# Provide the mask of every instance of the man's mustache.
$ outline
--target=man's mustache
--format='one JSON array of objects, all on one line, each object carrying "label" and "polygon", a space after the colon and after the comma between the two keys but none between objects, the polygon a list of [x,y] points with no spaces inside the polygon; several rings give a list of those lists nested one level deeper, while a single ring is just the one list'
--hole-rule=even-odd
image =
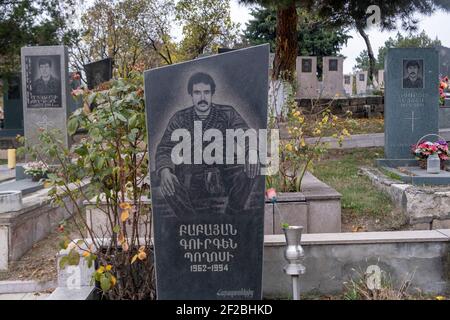
[{"label": "man's mustache", "polygon": [[206,100],[202,100],[198,102],[198,105],[203,103],[204,104],[208,105],[208,102]]}]

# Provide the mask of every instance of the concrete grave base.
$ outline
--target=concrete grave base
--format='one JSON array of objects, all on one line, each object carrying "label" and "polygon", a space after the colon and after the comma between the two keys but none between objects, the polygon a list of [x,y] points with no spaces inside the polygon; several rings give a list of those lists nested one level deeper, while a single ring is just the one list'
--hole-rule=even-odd
[{"label": "concrete grave base", "polygon": [[[318,294],[341,294],[345,288],[344,283],[351,279],[356,280],[366,271],[369,266],[377,266],[381,272],[391,279],[394,288],[398,288],[404,281],[411,280],[410,289],[412,293],[417,289],[426,294],[447,294],[450,289],[450,276],[448,272],[450,265],[450,229],[442,230],[344,233],[308,234],[303,235],[301,244],[305,252],[305,257],[302,262],[306,269],[305,274],[300,277],[301,294],[309,293]],[[263,288],[263,298],[292,299],[292,283],[290,277],[283,272],[283,268],[287,263],[284,257],[284,251],[286,243],[284,235],[265,235],[264,240]],[[47,300],[62,300],[93,299],[94,288],[90,283],[91,276],[95,269],[89,267],[83,262],[78,266],[71,269],[58,270],[58,282],[59,286]],[[97,239],[105,246],[109,243],[109,239]],[[59,259],[68,253],[68,249],[60,252]]]},{"label": "concrete grave base", "polygon": [[[334,189],[319,180],[310,173],[307,172],[302,183],[303,192],[295,193],[279,193],[275,209],[269,201],[266,201],[265,210],[264,234],[283,234],[281,227],[282,223],[287,223],[291,225],[300,225],[304,226],[304,233],[316,233],[337,232],[341,232],[341,195]],[[94,198],[89,202],[85,201],[86,215],[87,223],[93,229],[95,236],[106,236],[111,234],[111,226],[107,214],[103,211],[106,210],[106,205],[101,201],[97,205]],[[145,231],[145,225],[150,225],[147,221],[148,216],[142,216],[142,226],[139,234],[149,233],[149,230]],[[143,199],[143,205],[150,205],[151,201],[148,199]]]},{"label": "concrete grave base", "polygon": [[[100,237],[106,237],[112,235],[111,219],[108,218],[108,207],[103,197],[99,197],[101,198],[97,204],[97,198],[94,198],[89,201],[84,201],[83,204],[85,208],[86,212],[86,219],[88,227],[92,230],[94,235]],[[139,218],[139,234],[142,235],[147,234],[151,234],[150,225],[151,227],[151,200],[148,198],[143,196],[141,199],[141,204],[147,208],[145,210],[150,214],[146,215],[140,215]],[[132,225],[127,225],[127,229],[130,235],[132,231]]]},{"label": "concrete grave base", "polygon": [[[448,272],[450,265],[449,253],[450,245],[450,230],[438,230],[434,231],[410,231],[314,234],[307,234],[302,237],[302,246],[306,255],[303,261],[306,271],[300,278],[301,294],[309,293],[314,294],[341,294],[345,288],[344,283],[352,279],[356,281],[360,279],[369,266],[375,266],[391,280],[394,288],[398,288],[406,281],[411,280],[410,293],[417,293],[416,289],[420,289],[422,293],[435,294],[446,294],[450,288],[450,280]],[[283,268],[286,264],[284,257],[285,240],[283,235],[265,236],[264,265],[264,298],[292,298],[292,283],[290,277],[283,273]]]},{"label": "concrete grave base", "polygon": [[375,168],[370,168],[362,167],[361,172],[368,177],[376,188],[386,193],[391,199],[395,206],[403,210],[409,218],[409,224],[415,229],[423,230],[424,229],[444,229],[450,227],[450,186],[417,186],[405,183],[388,177],[379,170]]},{"label": "concrete grave base", "polygon": [[[8,270],[8,262],[20,259],[35,243],[43,239],[52,231],[56,228],[60,221],[71,216],[64,208],[55,206],[50,203],[50,199],[47,195],[48,189],[43,189],[25,196],[22,200],[23,204],[21,210],[5,212],[0,214],[0,270]],[[72,213],[73,204],[66,197],[65,202]]]}]

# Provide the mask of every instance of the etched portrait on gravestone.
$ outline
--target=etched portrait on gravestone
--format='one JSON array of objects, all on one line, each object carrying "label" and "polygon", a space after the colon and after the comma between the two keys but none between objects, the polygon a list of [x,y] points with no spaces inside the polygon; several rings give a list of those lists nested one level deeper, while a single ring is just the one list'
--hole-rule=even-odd
[{"label": "etched portrait on gravestone", "polygon": [[361,73],[360,75],[359,73],[359,81],[365,81],[365,74]]},{"label": "etched portrait on gravestone", "polygon": [[113,61],[110,57],[102,60],[97,61],[84,65],[86,76],[88,88],[92,89],[100,85],[105,82],[109,81],[112,77]]},{"label": "etched portrait on gravestone", "polygon": [[338,60],[336,59],[330,59],[329,62],[329,71],[338,71]]},{"label": "etched portrait on gravestone", "polygon": [[417,88],[418,89],[423,89],[424,86],[423,81],[423,60],[403,60],[403,88],[408,89],[412,88],[413,89]]},{"label": "etched portrait on gravestone", "polygon": [[[178,129],[189,137],[190,144],[189,151],[199,147],[203,150],[208,144],[201,140],[195,146],[195,135],[210,129],[215,130],[225,138],[228,129],[245,130],[249,129],[248,124],[234,107],[215,100],[215,91],[222,85],[205,72],[196,72],[191,75],[185,86],[185,94],[189,94],[192,105],[177,112],[171,117],[166,127],[162,129],[164,133],[157,147],[155,156],[156,174],[160,182],[160,190],[166,202],[175,215],[179,217],[188,216],[204,213],[210,214],[214,202],[223,197],[227,199],[223,205],[216,206],[219,212],[228,215],[232,215],[245,213],[246,203],[251,193],[254,181],[259,171],[259,166],[246,160],[245,164],[229,163],[225,158],[225,154],[214,154],[215,163],[207,163],[203,160],[199,163],[192,163],[190,159],[178,165],[174,165],[173,150],[179,142],[172,140]],[[246,145],[245,155],[249,153],[248,145]],[[220,152],[214,149],[214,153]]]},{"label": "etched portrait on gravestone", "polygon": [[61,107],[61,70],[60,55],[49,55],[47,56],[29,56],[25,57],[26,69],[26,82],[28,91],[27,98],[28,108],[57,108]]},{"label": "etched portrait on gravestone", "polygon": [[302,72],[305,73],[311,73],[312,71],[312,59],[302,59]]},{"label": "etched portrait on gravestone", "polygon": [[197,59],[190,61],[148,70],[144,74],[146,114],[148,141],[154,239],[158,299],[262,299],[262,273],[264,229],[264,194],[265,180],[264,173],[266,146],[260,141],[267,142],[268,81],[269,45],[262,45]]}]

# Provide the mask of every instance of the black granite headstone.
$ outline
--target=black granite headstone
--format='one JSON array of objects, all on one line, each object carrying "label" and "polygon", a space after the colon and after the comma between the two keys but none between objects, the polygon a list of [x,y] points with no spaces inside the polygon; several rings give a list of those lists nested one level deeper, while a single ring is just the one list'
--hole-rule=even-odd
[{"label": "black granite headstone", "polygon": [[[260,175],[257,163],[236,162],[239,145],[243,154],[252,154],[252,143],[236,144],[233,135],[238,132],[245,133],[267,128],[268,77],[269,45],[263,45],[198,59],[188,62],[145,71],[145,92],[149,148],[152,173],[151,177],[157,286],[157,299],[262,299],[263,232],[264,218],[264,176]],[[217,148],[211,149],[212,141]]]},{"label": "black granite headstone", "polygon": [[84,65],[87,81],[88,89],[92,89],[101,84],[102,83],[109,81],[112,77],[113,66],[113,62],[112,58],[108,58],[91,63]]},{"label": "black granite headstone", "polygon": [[[21,89],[21,79],[20,74],[15,74],[8,77],[5,77],[4,80],[6,92],[3,96],[4,110],[4,130],[20,130],[18,133],[23,135],[23,111]],[[0,136],[2,136],[1,132]]]}]

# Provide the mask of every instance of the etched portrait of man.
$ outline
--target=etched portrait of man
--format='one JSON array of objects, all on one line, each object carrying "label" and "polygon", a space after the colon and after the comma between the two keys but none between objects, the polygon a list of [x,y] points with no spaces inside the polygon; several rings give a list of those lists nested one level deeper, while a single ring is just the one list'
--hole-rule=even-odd
[{"label": "etched portrait of man", "polygon": [[[227,199],[223,207],[222,213],[230,215],[238,214],[245,210],[246,203],[252,190],[255,178],[259,169],[258,164],[250,164],[249,160],[242,164],[225,162],[225,154],[215,155],[224,158],[220,163],[193,162],[175,165],[172,158],[172,151],[177,142],[172,140],[172,136],[177,129],[183,129],[191,138],[195,136],[195,131],[200,129],[202,135],[208,130],[213,129],[221,133],[224,139],[228,129],[240,129],[245,130],[250,129],[246,122],[233,106],[216,103],[214,99],[216,88],[216,82],[208,73],[198,72],[191,75],[186,86],[192,105],[177,112],[172,116],[157,147],[155,156],[156,172],[160,182],[160,190],[167,203],[175,214],[180,217],[186,215],[194,215],[204,212],[210,212],[211,207],[215,205],[215,197],[222,197]],[[193,155],[195,148],[204,148],[209,144],[202,139],[196,144],[192,138],[191,151]],[[246,156],[249,148],[246,148]]]},{"label": "etched portrait of man", "polygon": [[403,60],[403,88],[423,88],[423,60]]},{"label": "etched portrait of man", "polygon": [[48,95],[59,95],[60,89],[60,84],[58,80],[53,76],[52,61],[50,58],[41,57],[38,61],[38,78],[35,79],[32,84],[32,91],[33,95],[39,95],[37,96]]},{"label": "etched portrait of man", "polygon": [[305,73],[311,73],[312,71],[312,59],[302,59],[302,72]]}]

